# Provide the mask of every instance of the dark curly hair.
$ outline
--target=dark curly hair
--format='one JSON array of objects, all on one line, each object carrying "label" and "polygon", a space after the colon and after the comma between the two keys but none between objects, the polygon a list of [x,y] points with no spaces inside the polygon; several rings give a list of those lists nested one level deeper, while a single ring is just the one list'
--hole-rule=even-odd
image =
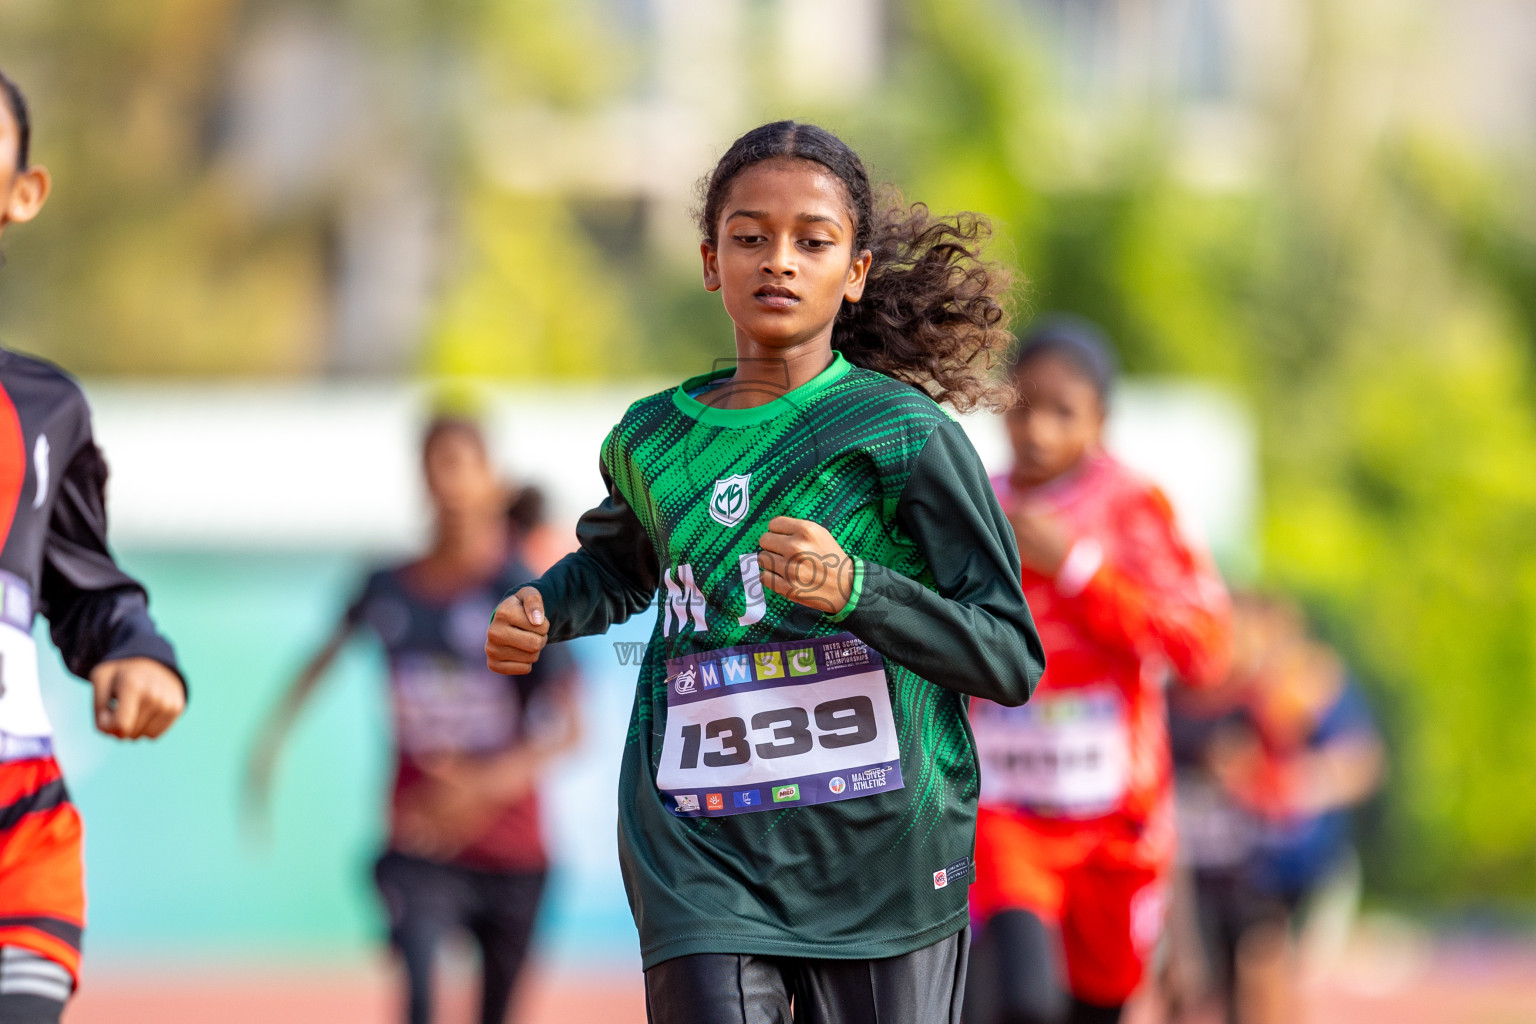
[{"label": "dark curly hair", "polygon": [[933,215],[925,204],[906,204],[894,189],[874,190],[861,159],[840,138],[818,126],[786,120],[759,126],[736,140],[700,185],[699,230],[712,245],[731,183],[748,167],[773,159],[800,159],[820,164],[842,182],[855,230],[853,254],[867,250],[873,255],[861,301],[842,305],[834,326],[832,344],[851,363],[917,386],[936,400],[964,412],[980,406],[1001,410],[1013,403],[1012,385],[991,372],[1013,343],[1001,297],[1011,283],[1008,271],[981,258],[981,250],[992,232],[986,219],[970,212],[947,218]]}]

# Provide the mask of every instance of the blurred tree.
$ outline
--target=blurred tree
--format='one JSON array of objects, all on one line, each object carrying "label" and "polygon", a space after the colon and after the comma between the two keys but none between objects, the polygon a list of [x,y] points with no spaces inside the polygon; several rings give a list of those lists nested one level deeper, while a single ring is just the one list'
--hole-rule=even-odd
[{"label": "blurred tree", "polygon": [[[1536,763],[1536,427],[1532,372],[1536,340],[1536,213],[1519,176],[1459,147],[1422,138],[1409,111],[1373,121],[1366,75],[1397,28],[1390,17],[1357,18],[1322,0],[1306,2],[1310,63],[1292,93],[1256,108],[1272,153],[1241,186],[1212,189],[1180,174],[1179,106],[1151,104],[1085,132],[1078,121],[1093,116],[1047,90],[1037,27],[1002,0],[912,0],[906,4],[889,90],[854,130],[882,167],[936,208],[977,208],[993,215],[1003,244],[1032,280],[1031,308],[1077,310],[1108,325],[1131,372],[1194,374],[1223,381],[1249,399],[1260,420],[1265,488],[1263,581],[1302,594],[1367,679],[1394,729],[1394,773],[1383,828],[1370,848],[1373,886],[1413,904],[1536,902],[1536,806],[1527,797],[1523,765]],[[1412,48],[1399,54],[1405,74],[1415,66]]]},{"label": "blurred tree", "polygon": [[457,108],[463,111],[464,150],[450,204],[454,231],[442,297],[422,367],[433,373],[536,379],[626,375],[642,362],[635,345],[633,300],[625,276],[577,219],[572,206],[582,198],[542,183],[513,181],[497,159],[509,151],[522,160],[534,140],[517,137],[518,115],[584,117],[629,84],[636,57],[622,46],[594,3],[562,0],[457,0],[445,8],[454,15],[450,38],[466,67]]},{"label": "blurred tree", "polygon": [[34,108],[34,157],[52,168],[58,185],[43,222],[7,235],[10,263],[0,280],[0,326],[7,343],[55,358],[80,372],[214,373],[292,371],[310,368],[324,300],[318,285],[322,255],[303,222],[251,225],[223,181],[207,173],[207,134],[222,63],[241,10],[234,0],[167,0],[150,4],[105,0],[61,0],[57,3],[7,5],[0,30],[0,63],[24,85]]},{"label": "blurred tree", "polygon": [[24,85],[35,109],[35,157],[54,171],[58,187],[44,222],[9,234],[10,265],[0,277],[0,334],[8,344],[56,359],[77,372],[192,376],[429,370],[521,376],[590,372],[589,366],[627,367],[615,345],[627,292],[569,215],[570,197],[546,189],[532,194],[500,183],[475,138],[485,111],[527,101],[573,111],[611,94],[628,66],[589,2],[436,0],[242,2],[238,0],[62,0],[0,8],[0,65]]}]

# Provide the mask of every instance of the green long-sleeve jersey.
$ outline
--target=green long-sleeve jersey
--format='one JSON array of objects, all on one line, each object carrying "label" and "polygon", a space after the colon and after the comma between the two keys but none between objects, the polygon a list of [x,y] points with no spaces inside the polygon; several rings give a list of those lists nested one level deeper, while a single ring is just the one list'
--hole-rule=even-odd
[{"label": "green long-sleeve jersey", "polygon": [[[920,390],[836,357],[809,383],[750,409],[716,409],[690,395],[732,372],[724,369],[636,402],[606,439],[600,461],[608,498],[578,523],[579,548],[532,583],[544,597],[552,641],[599,633],[659,601],[657,621],[641,667],[619,782],[619,856],[647,967],[676,956],[703,952],[869,959],[906,953],[958,931],[966,921],[978,780],[966,694],[1014,705],[1027,700],[1044,668],[1044,653],[1022,593],[1016,544],[978,457],[959,425]],[[758,577],[759,538],[780,514],[823,524],[853,559],[848,605],[833,616],[764,589]],[[808,581],[819,562],[796,567]]]}]

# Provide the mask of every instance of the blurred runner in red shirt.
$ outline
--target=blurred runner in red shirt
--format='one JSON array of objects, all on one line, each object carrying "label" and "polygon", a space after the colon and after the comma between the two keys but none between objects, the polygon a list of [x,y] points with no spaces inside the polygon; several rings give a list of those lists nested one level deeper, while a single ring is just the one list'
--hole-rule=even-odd
[{"label": "blurred runner in red shirt", "polygon": [[1224,678],[1229,657],[1229,601],[1211,562],[1181,534],[1164,494],[1104,452],[1100,439],[1115,368],[1099,331],[1077,319],[1054,319],[1033,331],[1022,343],[1014,368],[1021,403],[1006,416],[1016,464],[993,484],[1017,534],[1026,595],[1047,652],[1047,671],[1031,702],[1015,709],[973,700],[971,719],[983,770],[972,913],[981,934],[966,1018],[976,1024],[1116,1021],[1142,979],[1164,916],[1163,880],[1173,857],[1172,775],[1162,689],[1171,676],[1196,686]]}]

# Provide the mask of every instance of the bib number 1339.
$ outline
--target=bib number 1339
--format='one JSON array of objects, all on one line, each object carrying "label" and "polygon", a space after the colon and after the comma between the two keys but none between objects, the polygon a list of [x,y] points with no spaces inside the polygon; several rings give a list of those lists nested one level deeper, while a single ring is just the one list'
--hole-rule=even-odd
[{"label": "bib number 1339", "polygon": [[829,637],[703,652],[668,661],[668,720],[657,784],[674,814],[716,816],[863,797],[902,788],[898,747],[881,655],[847,633]]}]

